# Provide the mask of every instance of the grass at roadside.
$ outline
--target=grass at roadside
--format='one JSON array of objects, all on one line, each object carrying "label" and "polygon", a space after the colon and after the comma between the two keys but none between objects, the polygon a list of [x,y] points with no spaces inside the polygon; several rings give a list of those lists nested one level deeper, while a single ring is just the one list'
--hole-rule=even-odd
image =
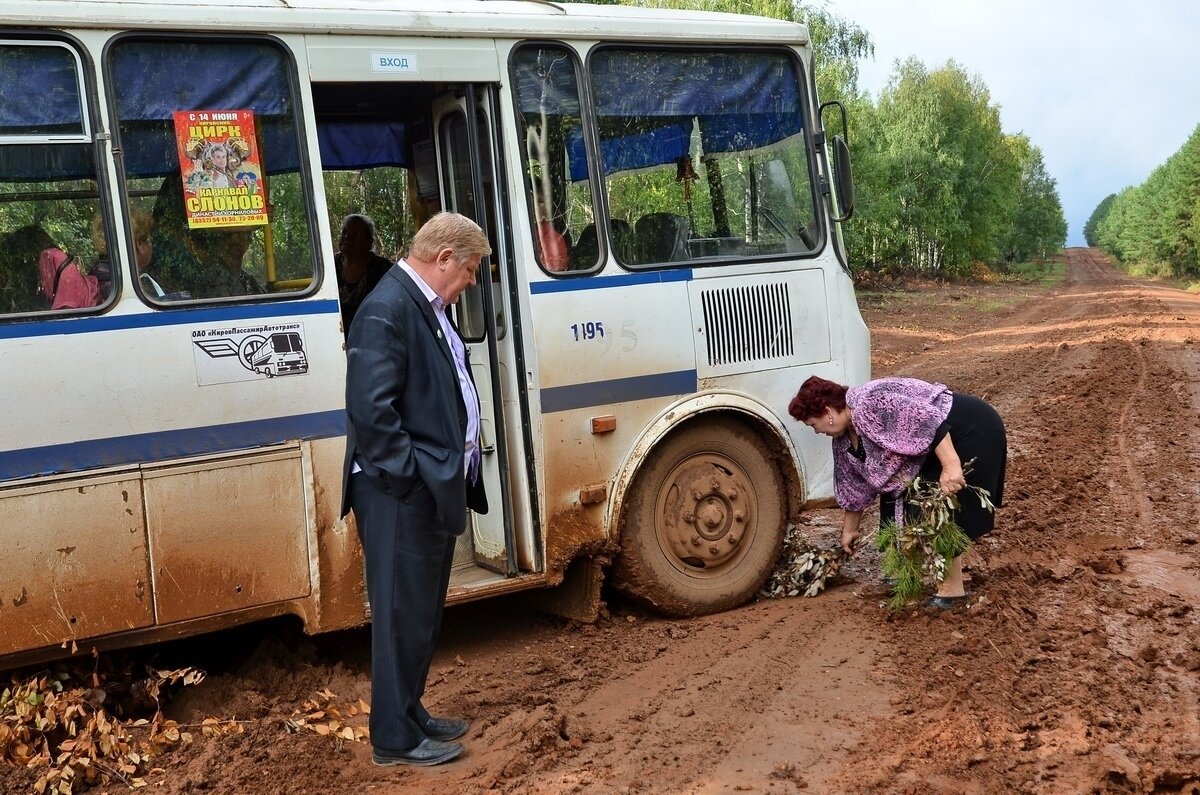
[{"label": "grass at roadside", "polygon": [[1161,263],[1125,262],[1112,259],[1117,268],[1133,278],[1154,281],[1191,292],[1200,292],[1200,281],[1192,277],[1178,277],[1173,275],[1169,264]]},{"label": "grass at roadside", "polygon": [[1062,283],[1066,276],[1066,262],[1055,259],[1047,261],[1038,261],[1019,263],[1008,266],[1007,272],[1000,275],[1001,281],[1028,283],[1048,287],[1053,287]]},{"label": "grass at roadside", "polygon": [[947,280],[935,280],[916,276],[895,278],[884,284],[878,276],[863,273],[857,281],[856,293],[861,307],[886,310],[890,307],[942,305],[975,313],[992,313],[1010,308],[1031,295],[1021,287],[1044,289],[1057,287],[1066,279],[1066,262],[1056,258],[1052,260],[1020,263],[1007,266],[1003,271],[993,270],[981,264],[974,269],[972,277]]}]

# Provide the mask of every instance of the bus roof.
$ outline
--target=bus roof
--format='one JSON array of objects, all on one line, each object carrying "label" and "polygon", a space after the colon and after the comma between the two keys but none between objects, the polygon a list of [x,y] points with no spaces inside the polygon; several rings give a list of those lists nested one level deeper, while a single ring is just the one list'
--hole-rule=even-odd
[{"label": "bus roof", "polygon": [[671,39],[804,45],[809,42],[807,28],[801,24],[747,15],[606,5],[556,4],[539,0],[440,0],[431,11],[429,0],[202,0],[182,2],[143,2],[132,0],[0,0],[0,25],[26,27],[142,29],[292,33],[315,33],[423,36],[651,40]]}]

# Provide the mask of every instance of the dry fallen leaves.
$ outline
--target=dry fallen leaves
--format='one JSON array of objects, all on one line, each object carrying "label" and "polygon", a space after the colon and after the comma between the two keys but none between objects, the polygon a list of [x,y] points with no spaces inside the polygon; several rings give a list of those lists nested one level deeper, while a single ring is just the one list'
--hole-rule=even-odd
[{"label": "dry fallen leaves", "polygon": [[[140,678],[127,668],[109,676],[92,669],[59,667],[22,680],[14,678],[10,686],[0,690],[0,762],[41,772],[33,787],[39,795],[69,795],[93,786],[117,782],[132,790],[148,786],[146,776],[163,776],[167,770],[151,764],[172,747],[192,742],[193,736],[187,729],[198,729],[205,738],[244,733],[252,721],[207,717],[198,724],[182,725],[163,716],[160,699],[164,687],[196,685],[204,680],[204,672],[192,667],[169,670],[147,669],[147,675]],[[304,729],[339,742],[369,742],[369,730],[364,721],[371,708],[363,699],[339,704],[337,694],[325,687],[282,723],[290,734]]]},{"label": "dry fallen leaves", "polygon": [[338,706],[334,703],[338,696],[326,687],[304,703],[301,709],[295,711],[285,724],[289,732],[297,732],[303,730],[311,731],[321,736],[330,736],[338,739],[359,742],[369,741],[369,728],[361,725],[348,725],[346,721],[360,715],[370,715],[370,706],[360,698],[355,703]]},{"label": "dry fallen leaves", "polygon": [[153,718],[117,717],[112,711],[117,696],[105,689],[105,679],[98,672],[60,667],[51,672],[44,671],[23,680],[15,679],[0,692],[0,760],[12,765],[44,770],[34,784],[35,792],[69,795],[78,787],[115,780],[130,788],[144,787],[149,762],[174,745],[190,741],[192,736],[181,730],[176,722],[163,718],[159,700],[164,685],[193,685],[203,681],[204,673],[192,667],[170,670],[148,670],[146,678],[136,679],[124,672],[131,684],[119,690],[154,706]]}]

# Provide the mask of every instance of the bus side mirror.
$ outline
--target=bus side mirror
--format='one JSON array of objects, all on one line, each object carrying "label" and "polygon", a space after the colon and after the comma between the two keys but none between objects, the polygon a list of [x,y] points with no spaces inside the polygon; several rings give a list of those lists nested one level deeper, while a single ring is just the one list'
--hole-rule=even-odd
[{"label": "bus side mirror", "polygon": [[854,191],[848,135],[847,116],[844,106],[836,99],[821,104],[819,111],[823,131],[828,128],[825,122],[825,111],[829,108],[836,108],[840,116],[842,135],[833,135],[830,139],[830,148],[832,152],[832,191],[835,204],[833,220],[837,222],[847,221],[853,214],[854,204]]},{"label": "bus side mirror", "polygon": [[834,189],[836,193],[837,205],[842,215],[834,220],[841,221],[847,220],[852,216],[854,207],[854,189],[849,146],[845,138],[841,136],[833,136],[832,143],[834,162]]}]

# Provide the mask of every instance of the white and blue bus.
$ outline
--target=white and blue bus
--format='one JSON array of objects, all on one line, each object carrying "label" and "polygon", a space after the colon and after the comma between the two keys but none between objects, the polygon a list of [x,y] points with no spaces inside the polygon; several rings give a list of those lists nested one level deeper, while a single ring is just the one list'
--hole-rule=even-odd
[{"label": "white and blue bus", "polygon": [[603,563],[618,587],[670,614],[698,614],[750,599],[771,569],[788,522],[833,493],[829,448],[785,413],[790,396],[810,373],[854,383],[868,378],[870,342],[855,301],[839,227],[852,199],[844,140],[824,134],[805,26],[746,16],[499,0],[446,0],[433,9],[415,0],[212,0],[154,5],[121,0],[0,0],[0,401],[0,665],[177,636],[292,614],[314,633],[368,621],[357,532],[339,516],[344,430],[344,338],[333,255],[340,218],[362,212],[377,220],[379,250],[393,260],[429,214],[448,208],[471,215],[488,231],[494,250],[483,277],[456,308],[479,390],[490,514],[472,517],[456,553],[450,603],[559,584],[560,608],[595,597]]}]

